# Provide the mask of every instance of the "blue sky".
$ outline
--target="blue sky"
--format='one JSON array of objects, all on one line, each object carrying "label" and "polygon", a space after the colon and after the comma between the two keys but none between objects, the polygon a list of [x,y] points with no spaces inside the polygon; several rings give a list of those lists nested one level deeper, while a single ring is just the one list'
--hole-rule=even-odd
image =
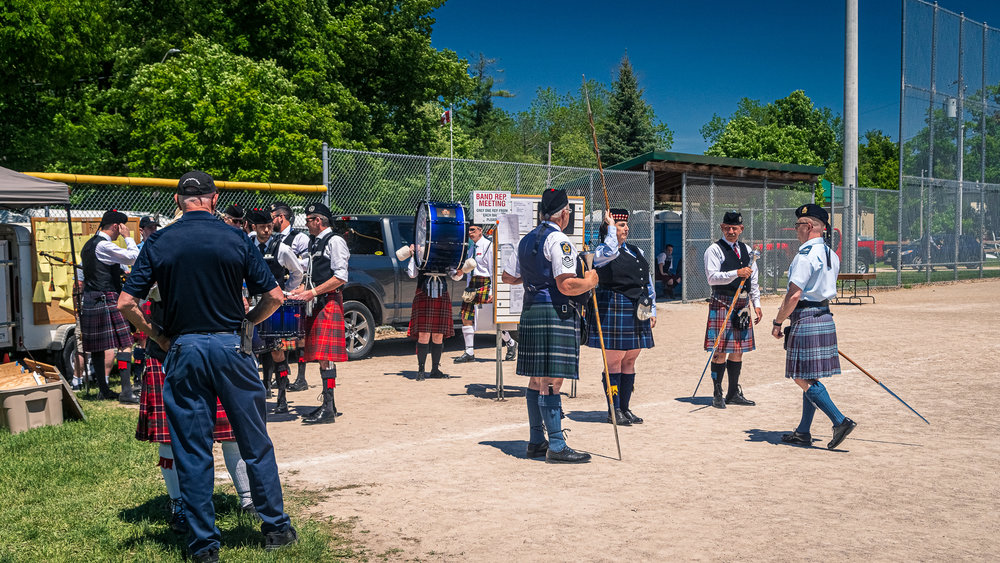
[{"label": "blue sky", "polygon": [[[742,96],[770,102],[801,88],[817,105],[831,108],[837,114],[843,113],[844,1],[838,0],[710,1],[638,1],[618,3],[582,1],[504,1],[450,0],[434,13],[433,47],[450,49],[471,61],[481,52],[497,60],[503,82],[498,86],[516,94],[515,98],[497,101],[497,105],[511,112],[527,108],[539,87],[550,86],[562,93],[579,88],[582,74],[610,84],[621,57],[627,52],[656,116],[674,131],[674,152],[702,153],[707,147],[698,130],[715,113],[729,116]],[[901,9],[899,0],[859,0],[859,132],[878,128],[895,139],[898,135]],[[939,7],[964,14],[969,19],[1000,27],[1000,0],[941,0]]]}]

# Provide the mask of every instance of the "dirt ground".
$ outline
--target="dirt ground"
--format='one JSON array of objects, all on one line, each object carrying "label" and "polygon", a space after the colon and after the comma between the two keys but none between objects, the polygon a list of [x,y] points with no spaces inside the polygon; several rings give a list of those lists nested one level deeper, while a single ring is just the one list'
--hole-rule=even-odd
[{"label": "dirt ground", "polygon": [[[297,418],[317,404],[318,387],[289,395],[293,415],[273,416],[269,424],[285,486],[324,491],[327,499],[313,508],[316,515],[356,519],[356,538],[374,554],[393,560],[498,561],[601,560],[995,560],[994,539],[1000,532],[1000,446],[996,388],[1000,281],[980,281],[877,292],[877,304],[834,306],[841,349],[925,416],[928,426],[850,364],[826,383],[834,402],[859,426],[836,452],[824,448],[831,435],[829,420],[819,411],[813,424],[814,448],[782,445],[780,436],[798,424],[802,392],[783,376],[783,349],[768,331],[780,299],[765,297],[755,352],[745,355],[742,386],[757,407],[710,408],[710,381],[690,398],[708,355],[702,348],[707,303],[660,304],[654,349],[641,353],[632,408],[646,424],[619,429],[623,460],[618,462],[612,427],[604,422],[600,352],[584,347],[577,398],[562,397],[571,446],[595,455],[588,465],[553,465],[523,458],[528,434],[523,393],[525,380],[513,374],[514,362],[503,363],[508,400],[495,402],[492,337],[477,338],[477,364],[455,365],[461,338],[448,341],[443,364],[452,379],[416,382],[412,344],[399,340],[378,343],[373,358],[340,365],[336,403],[343,414],[335,424],[304,427]],[[310,383],[319,384],[318,370],[309,366]]]}]

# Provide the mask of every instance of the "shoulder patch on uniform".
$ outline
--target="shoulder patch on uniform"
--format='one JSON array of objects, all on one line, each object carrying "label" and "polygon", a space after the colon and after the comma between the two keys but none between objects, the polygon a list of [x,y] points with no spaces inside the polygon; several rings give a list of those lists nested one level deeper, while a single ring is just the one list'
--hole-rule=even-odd
[{"label": "shoulder patch on uniform", "polygon": [[572,247],[570,243],[566,241],[564,241],[560,243],[560,247],[563,253],[563,254],[567,255],[571,254],[572,250]]},{"label": "shoulder patch on uniform", "polygon": [[798,254],[803,255],[807,255],[811,252],[811,247],[804,247],[798,251]]},{"label": "shoulder patch on uniform", "polygon": [[568,268],[572,268],[574,266],[574,262],[571,256],[564,256],[562,259],[562,263],[564,267]]}]

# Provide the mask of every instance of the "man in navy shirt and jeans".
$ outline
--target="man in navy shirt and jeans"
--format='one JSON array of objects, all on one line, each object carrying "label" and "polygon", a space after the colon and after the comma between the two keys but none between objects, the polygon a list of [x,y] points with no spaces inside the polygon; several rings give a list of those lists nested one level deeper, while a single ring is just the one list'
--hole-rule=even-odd
[{"label": "man in navy shirt and jeans", "polygon": [[[297,541],[297,534],[283,510],[283,498],[272,444],[265,427],[265,393],[252,352],[241,351],[239,329],[244,318],[255,324],[269,317],[283,301],[283,294],[260,255],[243,232],[220,221],[214,214],[219,196],[213,178],[204,172],[191,171],[180,178],[175,200],[184,214],[179,220],[149,236],[117,303],[120,311],[168,353],[163,365],[167,376],[162,390],[183,500],[187,509],[191,532],[188,547],[195,561],[217,561],[221,534],[216,526],[212,497],[214,481],[212,432],[218,396],[227,412],[243,459],[246,463],[254,506],[261,517],[266,549],[273,550]],[[158,286],[165,310],[163,326],[152,325],[138,306],[155,282]],[[263,294],[260,303],[245,315],[241,289],[244,281],[252,294]]]}]

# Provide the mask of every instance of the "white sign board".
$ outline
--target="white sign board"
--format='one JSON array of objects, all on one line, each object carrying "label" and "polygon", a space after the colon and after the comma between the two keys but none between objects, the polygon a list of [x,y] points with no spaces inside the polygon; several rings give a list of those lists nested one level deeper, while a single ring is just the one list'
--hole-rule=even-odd
[{"label": "white sign board", "polygon": [[511,193],[500,191],[472,191],[472,198],[473,221],[481,225],[487,224],[491,225],[496,223],[500,216],[508,213],[510,209]]},{"label": "white sign board", "polygon": [[[538,205],[541,200],[541,195],[514,195],[509,198],[510,202],[510,212],[498,218],[499,223],[494,244],[497,276],[495,318],[495,323],[518,323],[522,308],[524,291],[522,285],[513,285],[502,283],[500,276],[511,254],[516,253],[520,239],[538,225]],[[569,200],[574,212],[574,232],[568,237],[579,251],[583,251],[585,198],[572,195]]]}]

